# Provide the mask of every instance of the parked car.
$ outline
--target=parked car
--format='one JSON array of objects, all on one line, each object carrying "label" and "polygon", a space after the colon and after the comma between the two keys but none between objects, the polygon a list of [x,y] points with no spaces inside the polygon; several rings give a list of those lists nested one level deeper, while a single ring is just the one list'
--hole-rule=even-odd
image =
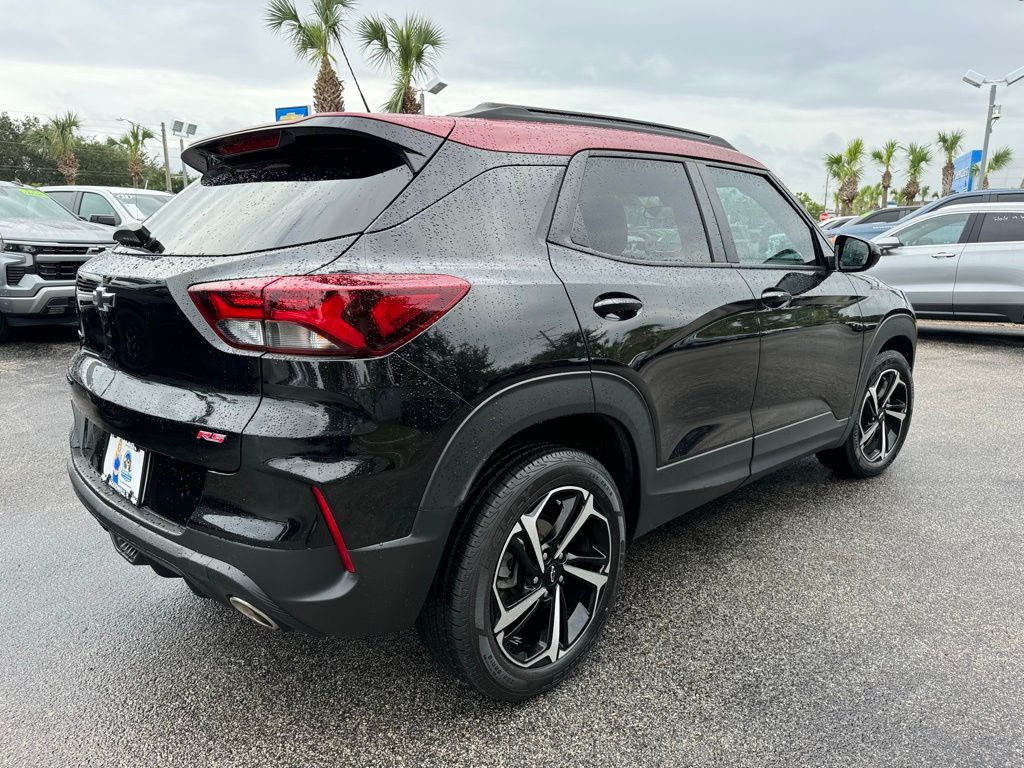
[{"label": "parked car", "polygon": [[79,266],[92,256],[113,245],[112,234],[108,228],[81,221],[36,188],[0,180],[0,342],[8,338],[11,327],[31,325],[76,324],[75,277]]},{"label": "parked car", "polygon": [[140,223],[145,220],[174,197],[169,193],[151,190],[121,187],[70,185],[62,186],[46,186],[40,188],[70,211],[85,220],[110,227],[129,226]]},{"label": "parked car", "polygon": [[819,223],[819,227],[824,231],[835,229],[853,221],[855,219],[859,217],[855,215],[851,215],[849,216],[837,216],[831,217]]},{"label": "parked car", "polygon": [[914,212],[918,206],[889,206],[865,214],[839,227],[833,229],[828,232],[828,237],[834,241],[835,235],[844,234],[869,239],[881,234],[892,228],[893,224]]},{"label": "parked car", "polygon": [[[1014,188],[976,190],[948,195],[918,208],[899,221],[903,222],[924,215],[951,205],[973,204],[994,202],[1005,203],[1024,203],[1024,189]],[[885,234],[888,230],[879,234],[875,237]]]},{"label": "parked car", "polygon": [[912,415],[916,322],[903,295],[859,274],[881,255],[865,240],[842,238],[837,259],[810,216],[762,165],[709,134],[627,120],[502,105],[485,105],[458,116],[327,115],[200,140],[184,152],[185,161],[206,174],[139,227],[118,232],[119,248],[94,260],[79,277],[82,344],[69,366],[74,415],[69,471],[73,488],[127,560],[182,579],[196,592],[233,606],[261,626],[356,637],[417,627],[443,665],[489,696],[515,701],[548,690],[568,674],[592,646],[616,599],[627,543],[681,514],[803,456],[814,454],[840,475],[863,477],[883,472],[902,447]]},{"label": "parked car", "polygon": [[1024,322],[1024,203],[986,203],[947,206],[903,222],[875,241],[884,255],[869,273],[904,291],[920,317],[977,321]]}]

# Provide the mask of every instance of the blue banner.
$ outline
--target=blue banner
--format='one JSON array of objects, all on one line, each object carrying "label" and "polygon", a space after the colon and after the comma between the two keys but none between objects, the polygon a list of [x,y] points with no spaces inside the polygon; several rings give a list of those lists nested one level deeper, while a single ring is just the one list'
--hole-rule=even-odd
[{"label": "blue banner", "polygon": [[[980,164],[982,155],[982,150],[978,149],[967,152],[958,157],[954,162],[954,173],[951,191],[954,193],[958,193],[972,190],[975,185],[974,175],[970,172],[972,167]],[[980,187],[980,179],[976,182]]]}]

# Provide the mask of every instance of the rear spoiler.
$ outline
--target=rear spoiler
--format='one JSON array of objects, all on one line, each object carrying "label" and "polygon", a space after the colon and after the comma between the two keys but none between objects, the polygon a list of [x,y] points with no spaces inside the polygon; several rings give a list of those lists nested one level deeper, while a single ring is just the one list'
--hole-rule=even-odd
[{"label": "rear spoiler", "polygon": [[412,172],[418,172],[441,146],[454,127],[455,121],[449,118],[391,115],[353,115],[340,113],[315,116],[290,122],[269,124],[201,139],[185,149],[181,156],[183,162],[202,174],[224,163],[227,158],[252,155],[255,160],[261,152],[285,146],[300,134],[337,132],[370,137],[400,150]]}]

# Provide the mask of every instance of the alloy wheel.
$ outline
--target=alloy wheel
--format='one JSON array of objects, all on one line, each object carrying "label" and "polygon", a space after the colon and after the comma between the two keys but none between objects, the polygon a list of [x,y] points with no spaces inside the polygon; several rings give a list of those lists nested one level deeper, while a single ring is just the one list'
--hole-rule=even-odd
[{"label": "alloy wheel", "polygon": [[867,390],[862,406],[859,425],[859,448],[865,460],[873,464],[883,463],[891,456],[898,444],[903,431],[909,405],[908,388],[899,371],[890,367],[880,372],[874,383]]},{"label": "alloy wheel", "polygon": [[531,510],[517,520],[499,556],[492,581],[492,632],[504,656],[515,665],[528,668],[552,664],[572,650],[586,633],[597,613],[609,576],[612,541],[608,517],[596,507],[594,494],[582,488],[568,485],[548,492]]}]

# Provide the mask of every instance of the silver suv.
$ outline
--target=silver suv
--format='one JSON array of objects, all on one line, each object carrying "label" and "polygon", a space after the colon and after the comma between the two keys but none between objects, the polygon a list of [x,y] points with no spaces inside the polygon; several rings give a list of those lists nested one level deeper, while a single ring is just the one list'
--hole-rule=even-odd
[{"label": "silver suv", "polygon": [[80,264],[112,245],[112,229],[80,220],[40,190],[11,182],[0,182],[0,341],[5,338],[13,326],[44,324],[72,324],[77,322],[75,298],[75,280]]},{"label": "silver suv", "polygon": [[920,318],[1024,323],[1024,203],[1004,203],[949,205],[905,220],[873,240],[884,254],[879,262],[869,273],[904,292]]}]

